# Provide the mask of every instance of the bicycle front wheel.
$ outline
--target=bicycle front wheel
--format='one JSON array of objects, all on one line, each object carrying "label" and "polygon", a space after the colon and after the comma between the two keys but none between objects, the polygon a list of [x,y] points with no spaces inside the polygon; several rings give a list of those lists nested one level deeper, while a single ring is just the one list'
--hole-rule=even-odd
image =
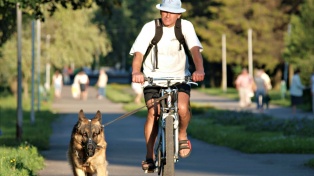
[{"label": "bicycle front wheel", "polygon": [[166,151],[165,154],[165,163],[164,163],[162,175],[165,176],[174,176],[175,171],[174,170],[174,134],[173,117],[169,115],[169,116],[166,117],[165,132]]}]

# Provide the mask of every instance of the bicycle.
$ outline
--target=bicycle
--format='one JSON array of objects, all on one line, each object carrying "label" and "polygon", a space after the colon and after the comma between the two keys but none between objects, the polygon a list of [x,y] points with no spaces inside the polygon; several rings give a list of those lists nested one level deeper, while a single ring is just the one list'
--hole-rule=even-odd
[{"label": "bicycle", "polygon": [[[154,172],[158,172],[158,175],[162,174],[162,176],[174,176],[175,170],[174,166],[179,160],[179,142],[178,138],[179,122],[178,108],[177,104],[178,96],[178,90],[175,85],[182,83],[199,85],[196,83],[191,81],[191,77],[188,76],[183,78],[170,77],[156,78],[145,78],[149,85],[155,85],[154,81],[166,81],[166,87],[161,87],[160,96],[158,103],[160,104],[160,117],[158,120],[158,133],[154,148],[155,156],[155,168]],[[145,170],[145,174],[149,172],[148,170]]]}]

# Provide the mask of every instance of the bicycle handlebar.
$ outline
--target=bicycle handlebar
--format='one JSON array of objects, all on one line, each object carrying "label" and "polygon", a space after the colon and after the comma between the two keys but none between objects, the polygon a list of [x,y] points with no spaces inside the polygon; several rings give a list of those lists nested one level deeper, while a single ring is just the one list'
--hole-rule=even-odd
[{"label": "bicycle handlebar", "polygon": [[183,77],[163,77],[157,78],[149,77],[145,77],[144,80],[148,82],[149,85],[154,85],[154,81],[167,81],[168,86],[171,82],[176,81],[178,81],[173,84],[178,83],[180,83],[193,84],[197,86],[198,86],[198,83],[194,82],[193,81],[191,76],[187,76]]}]

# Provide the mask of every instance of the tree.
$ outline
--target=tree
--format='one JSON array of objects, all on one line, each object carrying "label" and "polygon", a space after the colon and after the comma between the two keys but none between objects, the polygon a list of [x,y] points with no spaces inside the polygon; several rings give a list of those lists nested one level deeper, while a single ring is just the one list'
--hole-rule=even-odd
[{"label": "tree", "polygon": [[[52,16],[58,9],[62,8],[75,10],[80,9],[89,8],[93,5],[93,0],[56,0],[52,1],[48,0],[0,0],[0,47],[5,43],[16,30],[16,3],[20,3],[24,16],[26,15],[31,17],[31,19],[41,19],[43,22],[47,16]],[[96,2],[103,10],[104,14],[110,14],[113,6],[119,6],[121,0],[96,0]]]},{"label": "tree", "polygon": [[286,35],[285,40],[286,38],[286,45],[284,55],[285,59],[291,64],[295,67],[302,69],[301,76],[307,85],[309,82],[309,76],[314,70],[314,34],[314,18],[313,14],[314,8],[314,0],[306,0],[302,6],[300,11],[300,15],[293,15],[291,19],[291,33]]},{"label": "tree", "polygon": [[[211,0],[197,1],[183,0],[184,4],[188,12],[183,14],[184,17],[190,19],[194,24],[197,33],[205,49],[203,53],[204,59],[210,63],[220,63],[222,58],[221,53],[221,38],[222,34],[226,34],[227,42],[227,61],[229,66],[247,66],[248,55],[247,32],[250,27],[253,31],[253,59],[255,67],[265,65],[267,70],[274,71],[278,64],[282,63],[283,59],[281,54],[284,46],[283,39],[289,20],[290,13],[294,13],[296,8],[300,2],[298,1],[286,1],[282,0],[278,1],[244,0]],[[207,70],[215,70],[212,72],[206,74],[208,75],[216,75],[221,70],[217,70],[212,66]],[[220,80],[219,76],[212,80]]]},{"label": "tree", "polygon": [[60,68],[65,65],[75,64],[78,67],[90,65],[95,59],[101,55],[105,56],[111,49],[110,42],[106,39],[108,38],[105,32],[100,31],[97,25],[92,22],[95,17],[95,13],[99,10],[95,5],[91,8],[87,9],[82,9],[74,11],[70,11],[65,9],[61,9],[55,12],[54,16],[50,17],[47,17],[46,21],[43,25],[43,36],[51,35],[51,40],[49,48],[43,48],[51,57],[51,62],[55,67]]},{"label": "tree", "polygon": [[[42,71],[46,62],[50,62],[55,68],[61,68],[65,65],[69,65],[74,62],[78,66],[90,65],[98,55],[106,55],[111,48],[106,36],[105,33],[101,32],[97,26],[91,22],[94,17],[95,11],[97,11],[97,7],[93,6],[92,8],[86,9],[82,9],[74,11],[61,8],[57,11],[56,11],[54,16],[46,18],[45,23],[42,24],[42,31],[41,33],[43,37],[41,42],[42,51],[43,55],[41,63]],[[0,60],[0,81],[2,86],[9,85],[11,80],[15,77],[17,72],[16,65],[16,33],[2,46],[1,50],[2,56]],[[29,26],[24,24],[23,29],[23,42],[22,53],[23,62],[22,67],[23,76],[26,82],[29,82],[31,77],[30,73],[31,63],[31,27],[29,22]],[[51,41],[48,49],[44,44],[47,34],[51,35]],[[46,60],[48,55],[49,52],[50,60]]]},{"label": "tree", "polygon": [[112,50],[106,57],[103,64],[107,65],[112,66],[118,62],[122,64],[122,69],[129,70],[131,64],[131,60],[129,54],[130,49],[136,37],[140,31],[142,26],[147,22],[156,18],[158,18],[159,11],[154,6],[160,1],[156,0],[152,1],[147,1],[130,0],[126,1],[122,1],[121,6],[114,6],[111,10],[111,16],[99,14],[98,19],[104,19],[104,23],[99,23],[99,26],[106,31],[110,40],[112,44]]}]

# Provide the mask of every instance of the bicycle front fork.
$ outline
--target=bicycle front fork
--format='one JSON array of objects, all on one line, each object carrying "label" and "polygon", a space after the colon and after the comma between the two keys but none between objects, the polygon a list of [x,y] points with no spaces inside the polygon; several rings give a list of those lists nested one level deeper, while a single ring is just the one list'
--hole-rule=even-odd
[{"label": "bicycle front fork", "polygon": [[162,118],[161,123],[159,126],[158,135],[157,139],[160,139],[160,141],[156,141],[161,145],[158,145],[155,147],[160,146],[154,150],[157,151],[158,149],[161,150],[161,157],[164,158],[166,154],[165,147],[167,141],[165,141],[165,118],[168,117],[168,118],[171,117],[173,118],[174,132],[173,141],[174,139],[174,161],[175,163],[179,161],[178,159],[179,157],[179,141],[178,137],[179,131],[179,123],[178,116],[177,114],[173,114],[169,115],[168,113],[164,114],[163,114]]}]

